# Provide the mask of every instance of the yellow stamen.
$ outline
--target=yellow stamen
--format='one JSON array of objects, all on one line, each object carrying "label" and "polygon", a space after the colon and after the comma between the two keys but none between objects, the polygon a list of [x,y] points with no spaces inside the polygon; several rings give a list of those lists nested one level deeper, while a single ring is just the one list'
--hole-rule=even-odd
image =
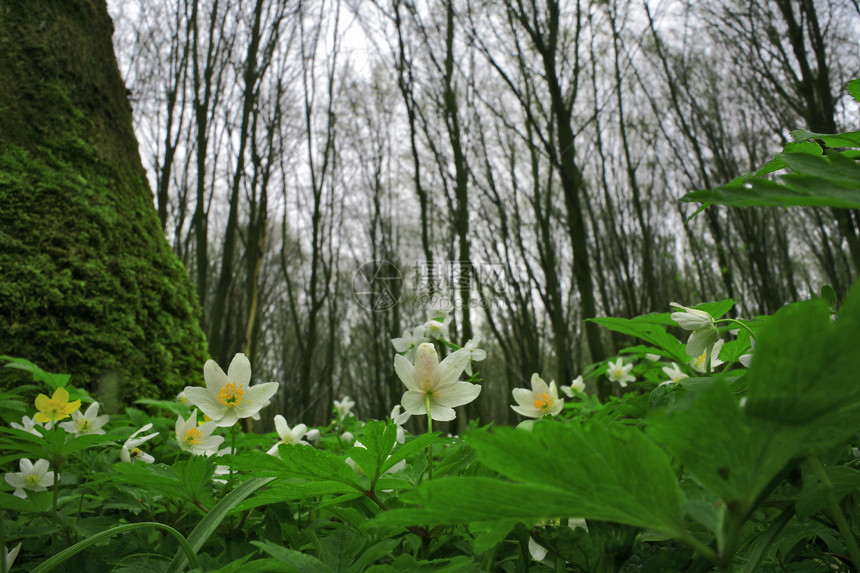
[{"label": "yellow stamen", "polygon": [[78,432],[81,433],[89,433],[90,429],[90,420],[86,418],[83,418],[77,422]]},{"label": "yellow stamen", "polygon": [[190,446],[199,444],[202,440],[202,435],[200,430],[196,427],[188,430],[184,433],[183,440],[186,446]]},{"label": "yellow stamen", "polygon": [[237,386],[232,383],[228,383],[223,386],[218,395],[219,401],[228,408],[238,405],[242,402],[242,397],[244,393],[243,386],[241,385]]},{"label": "yellow stamen", "polygon": [[34,474],[30,474],[26,476],[25,481],[27,485],[32,487],[34,486],[38,486],[41,480],[41,476]]},{"label": "yellow stamen", "polygon": [[536,398],[533,404],[534,408],[545,412],[553,406],[554,402],[547,392],[544,392],[540,394],[536,394]]},{"label": "yellow stamen", "polygon": [[141,456],[142,452],[143,451],[139,448],[134,448],[129,452],[131,460],[136,460]]}]

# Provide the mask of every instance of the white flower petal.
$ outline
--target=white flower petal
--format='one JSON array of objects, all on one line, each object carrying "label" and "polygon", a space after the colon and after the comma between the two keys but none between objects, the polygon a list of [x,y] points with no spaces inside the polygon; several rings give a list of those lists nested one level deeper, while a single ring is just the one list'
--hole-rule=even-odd
[{"label": "white flower petal", "polygon": [[207,388],[195,387],[186,387],[184,391],[189,402],[201,410],[207,416],[212,419],[221,419],[224,415],[227,408],[217,399],[217,393],[214,393]]},{"label": "white flower petal", "polygon": [[250,360],[242,353],[237,353],[228,368],[227,377],[230,382],[236,385],[248,385],[251,378],[251,367]]},{"label": "white flower petal", "polygon": [[414,390],[410,390],[403,394],[401,402],[405,411],[413,415],[426,415],[426,409],[425,394],[426,393]]},{"label": "white flower petal", "polygon": [[478,385],[467,382],[455,382],[447,385],[437,387],[431,396],[431,402],[444,406],[451,407],[456,407],[467,404],[477,398],[481,391],[482,387]]},{"label": "white flower petal", "polygon": [[415,369],[413,364],[406,358],[400,355],[395,355],[394,364],[395,371],[403,384],[410,390],[415,391],[419,390],[415,382]]},{"label": "white flower petal", "polygon": [[470,364],[471,354],[467,349],[460,349],[447,356],[438,366],[436,374],[436,383],[440,385],[446,385],[451,383],[457,381],[465,369]]},{"label": "white flower petal", "polygon": [[227,376],[221,368],[215,361],[210,359],[204,365],[204,379],[206,388],[216,394],[220,391],[223,386],[227,384],[229,380]]}]

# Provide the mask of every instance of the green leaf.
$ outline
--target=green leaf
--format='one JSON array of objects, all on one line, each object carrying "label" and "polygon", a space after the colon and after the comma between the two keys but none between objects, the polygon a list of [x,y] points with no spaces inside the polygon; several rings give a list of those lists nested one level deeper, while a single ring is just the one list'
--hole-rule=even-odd
[{"label": "green leaf", "polygon": [[361,467],[365,474],[370,480],[372,489],[383,472],[383,467],[389,468],[394,464],[387,464],[386,461],[396,441],[397,427],[393,421],[383,422],[385,421],[370,420],[366,424],[360,441],[364,448],[353,446],[347,452],[348,456]]},{"label": "green leaf", "polygon": [[422,434],[415,437],[399,447],[395,450],[382,466],[382,472],[386,471],[401,461],[419,452],[423,452],[428,447],[432,444],[438,441],[439,432],[435,432],[430,434]]},{"label": "green leaf", "polygon": [[69,374],[58,374],[47,372],[43,370],[28,360],[5,355],[1,355],[0,359],[9,362],[4,366],[26,371],[30,373],[35,381],[45,382],[50,387],[55,390],[60,387],[65,387],[71,377]]},{"label": "green leaf", "polygon": [[760,178],[751,178],[740,184],[732,183],[707,190],[699,190],[688,193],[682,197],[680,201],[723,205],[739,207],[760,206],[780,207],[801,206],[811,206],[845,208],[860,208],[860,192],[854,191],[837,186],[827,187],[824,182],[808,191],[793,188],[771,180]]},{"label": "green leaf", "polygon": [[668,458],[662,450],[634,426],[610,425],[538,424],[531,433],[508,428],[500,428],[494,433],[469,433],[466,438],[484,464],[516,481],[549,486],[566,492],[579,500],[560,513],[564,516],[606,520],[651,528],[668,533],[682,529],[684,500]]},{"label": "green leaf", "polygon": [[284,571],[295,571],[301,573],[333,573],[333,570],[327,565],[313,556],[266,541],[252,541],[251,543],[273,557],[284,563],[290,568]]},{"label": "green leaf", "polygon": [[860,132],[850,132],[835,134],[829,134],[813,132],[803,129],[799,129],[789,132],[793,139],[797,142],[815,139],[821,140],[827,147],[860,147]]},{"label": "green leaf", "polygon": [[499,519],[515,519],[527,522],[546,518],[575,517],[612,521],[653,529],[675,536],[684,536],[683,515],[684,502],[675,474],[665,453],[636,428],[618,425],[606,428],[599,425],[581,426],[577,424],[546,423],[538,425],[530,432],[508,428],[497,428],[494,433],[476,432],[467,434],[466,440],[486,466],[519,483],[513,483],[491,478],[447,478],[423,483],[410,498],[416,500],[422,509],[410,508],[391,518],[395,511],[378,516],[379,522],[390,523],[411,518],[415,522],[463,523]]},{"label": "green leaf", "polygon": [[[805,518],[819,512],[827,507],[824,491],[812,472],[804,474],[804,485],[796,504],[796,510],[799,517]],[[824,468],[832,486],[835,499],[839,501],[846,496],[860,489],[860,471],[844,466],[832,466]]]},{"label": "green leaf", "polygon": [[[194,553],[200,550],[208,539],[228,514],[241,502],[257,490],[271,482],[273,478],[252,478],[241,483],[213,507],[191,532],[187,539],[189,546]],[[188,558],[184,550],[179,550],[169,565],[166,573],[178,573],[183,570],[188,562]]]},{"label": "green leaf", "polygon": [[668,323],[668,314],[664,313],[656,315],[646,315],[630,319],[611,317],[599,317],[587,320],[601,325],[611,330],[639,338],[665,351],[674,361],[682,363],[688,361],[684,345],[676,338],[667,332],[661,322]]},{"label": "green leaf", "polygon": [[176,538],[180,545],[179,554],[184,557],[186,563],[190,561],[192,567],[197,568],[196,554],[187,540],[178,531],[167,525],[155,522],[142,522],[138,523],[120,525],[105,531],[96,534],[69,547],[50,557],[31,570],[31,573],[46,573],[57,567],[71,557],[89,547],[100,543],[115,535],[138,529],[151,528],[161,529],[169,533]]},{"label": "green leaf", "polygon": [[860,336],[860,281],[850,290],[836,320],[832,320],[830,306],[820,298],[787,306],[778,311],[760,330],[754,359],[747,375],[748,393],[747,409],[750,415],[791,428],[802,426],[817,434],[818,439],[809,447],[821,447],[825,444],[838,445],[856,430],[856,420],[860,412],[860,387],[857,383],[857,374],[860,370],[860,355],[855,348]]},{"label": "green leaf", "polygon": [[854,79],[849,81],[847,85],[847,90],[854,100],[860,102],[860,79]]},{"label": "green leaf", "polygon": [[186,460],[177,462],[173,464],[173,469],[184,490],[188,493],[189,497],[194,501],[208,497],[211,491],[211,481],[215,468],[215,463],[212,458],[203,455],[199,456],[193,456]]},{"label": "green leaf", "polygon": [[241,510],[288,501],[307,499],[325,495],[355,492],[354,488],[343,483],[330,480],[322,481],[298,482],[287,479],[282,479],[275,482],[256,495],[245,500],[237,506],[237,510]]},{"label": "green leaf", "polygon": [[358,489],[362,489],[354,470],[345,462],[345,458],[325,450],[321,450],[308,446],[294,446],[283,444],[279,448],[280,457],[283,461],[283,469],[280,473],[281,476],[301,477],[310,480],[332,480],[350,485]]},{"label": "green leaf", "polygon": [[773,424],[767,421],[751,419],[723,378],[716,378],[698,391],[691,391],[672,408],[656,412],[648,421],[648,433],[675,455],[697,482],[717,494],[728,506],[729,510],[742,515],[753,508],[758,497],[773,479],[797,456],[802,445],[797,442],[797,435],[782,432]]},{"label": "green leaf", "polygon": [[[784,149],[785,153],[805,153],[813,155],[822,155],[823,151],[819,145],[813,142],[806,141],[800,142],[791,142],[786,145]],[[749,174],[735,180],[743,181],[751,175],[760,176],[779,170],[786,168],[785,162],[778,154],[775,158],[769,161],[757,171],[753,174]]]},{"label": "green leaf", "polygon": [[498,520],[483,522],[473,522],[469,528],[470,532],[474,535],[473,547],[475,555],[479,555],[495,547],[500,543],[504,541],[507,536],[520,521],[517,519],[500,519]]}]

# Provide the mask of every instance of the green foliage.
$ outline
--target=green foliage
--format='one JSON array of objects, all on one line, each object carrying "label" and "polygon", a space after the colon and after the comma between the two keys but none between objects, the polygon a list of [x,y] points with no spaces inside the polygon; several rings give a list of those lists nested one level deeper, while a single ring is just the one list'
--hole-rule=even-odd
[{"label": "green foliage", "polygon": [[[686,194],[681,201],[705,203],[705,207],[716,204],[739,207],[758,206],[810,206],[860,209],[860,167],[857,162],[860,152],[860,132],[850,132],[837,134],[823,134],[800,129],[790,132],[794,141],[786,145],[783,151],[755,172],[745,174],[724,185],[711,189],[694,191]],[[848,84],[848,90],[856,100],[860,93],[858,80],[854,80]],[[775,181],[767,176],[773,172],[788,170],[780,175],[781,181]]]}]

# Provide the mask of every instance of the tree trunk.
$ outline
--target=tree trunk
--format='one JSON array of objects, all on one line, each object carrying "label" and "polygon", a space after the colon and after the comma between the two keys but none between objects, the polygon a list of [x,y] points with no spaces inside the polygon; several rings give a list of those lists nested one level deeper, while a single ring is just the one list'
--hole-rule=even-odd
[{"label": "tree trunk", "polygon": [[[0,347],[5,354],[27,358],[48,370],[73,373],[72,384],[97,392],[108,404],[144,397],[169,397],[200,378],[206,343],[198,324],[199,310],[188,275],[168,245],[160,225],[132,129],[131,111],[110,40],[113,29],[104,0],[5,0],[0,8],[0,321]],[[0,369],[0,387],[13,383],[8,369]]]}]

